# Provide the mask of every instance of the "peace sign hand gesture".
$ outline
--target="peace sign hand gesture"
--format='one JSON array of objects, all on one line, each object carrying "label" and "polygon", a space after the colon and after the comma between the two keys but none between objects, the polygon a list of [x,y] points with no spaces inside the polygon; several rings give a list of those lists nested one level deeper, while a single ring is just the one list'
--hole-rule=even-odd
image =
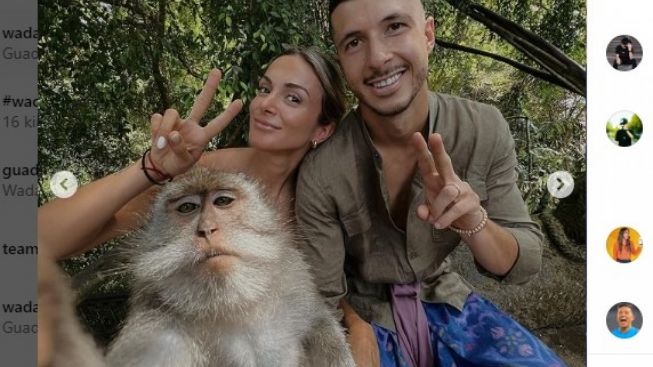
[{"label": "peace sign hand gesture", "polygon": [[457,229],[468,230],[477,227],[484,219],[484,215],[481,209],[479,198],[468,183],[461,180],[455,173],[449,156],[446,152],[443,143],[442,138],[438,133],[428,136],[428,146],[420,133],[415,133],[412,137],[412,142],[417,154],[418,166],[423,182],[425,192],[426,202],[417,208],[417,214],[419,218],[432,224],[435,228],[440,229],[452,226]]},{"label": "peace sign hand gesture", "polygon": [[211,139],[222,131],[242,109],[243,105],[241,100],[233,100],[225,111],[207,123],[206,127],[202,127],[198,124],[210,106],[221,79],[221,72],[214,68],[209,74],[201,92],[195,100],[187,118],[182,120],[175,109],[167,109],[163,115],[157,113],[152,115],[151,119],[152,149],[150,153],[150,158],[155,167],[164,174],[173,177],[186,171],[198,161],[205,147]]}]

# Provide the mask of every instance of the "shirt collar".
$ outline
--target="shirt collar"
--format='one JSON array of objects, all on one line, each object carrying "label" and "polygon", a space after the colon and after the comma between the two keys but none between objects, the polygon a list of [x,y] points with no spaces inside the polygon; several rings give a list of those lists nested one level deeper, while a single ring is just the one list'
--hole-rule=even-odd
[{"label": "shirt collar", "polygon": [[437,125],[437,119],[439,111],[439,107],[437,94],[428,90],[429,115],[428,116],[428,133],[430,134],[436,132],[436,128],[440,129],[441,127]]}]

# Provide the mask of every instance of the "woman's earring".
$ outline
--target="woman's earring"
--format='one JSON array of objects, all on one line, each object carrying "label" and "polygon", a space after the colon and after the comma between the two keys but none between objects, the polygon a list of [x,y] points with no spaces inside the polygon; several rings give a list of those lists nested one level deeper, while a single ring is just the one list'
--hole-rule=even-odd
[{"label": "woman's earring", "polygon": [[317,140],[312,140],[311,145],[312,143],[312,149],[315,149],[316,148],[318,144]]}]

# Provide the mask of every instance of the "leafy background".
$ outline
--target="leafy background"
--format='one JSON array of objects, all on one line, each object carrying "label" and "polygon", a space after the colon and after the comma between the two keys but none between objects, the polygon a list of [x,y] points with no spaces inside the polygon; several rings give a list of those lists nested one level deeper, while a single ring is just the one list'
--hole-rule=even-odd
[{"label": "leafy background", "polygon": [[[332,51],[328,27],[327,1],[270,0],[254,1],[230,0],[218,1],[47,0],[39,2],[40,39],[39,90],[40,101],[39,164],[44,179],[60,169],[72,170],[84,182],[115,172],[137,158],[147,146],[149,115],[172,107],[187,112],[206,72],[214,66],[226,73],[214,108],[207,116],[215,115],[233,98],[249,99],[254,95],[256,83],[268,60],[280,52],[285,44],[314,45],[326,51]],[[585,99],[492,59],[437,47],[430,61],[429,85],[431,89],[492,104],[500,108],[511,124],[518,145],[520,184],[530,208],[535,211],[542,210],[540,201],[545,194],[544,181],[550,171],[564,169],[575,173],[584,171]],[[576,0],[495,0],[479,2],[543,37],[580,63],[585,61],[585,2]],[[444,0],[425,1],[426,10],[436,18],[438,38],[502,55],[526,64],[532,63],[495,34],[463,15]],[[246,145],[247,126],[245,113],[213,142],[214,147]],[[41,202],[49,198],[47,191],[41,191]]]}]

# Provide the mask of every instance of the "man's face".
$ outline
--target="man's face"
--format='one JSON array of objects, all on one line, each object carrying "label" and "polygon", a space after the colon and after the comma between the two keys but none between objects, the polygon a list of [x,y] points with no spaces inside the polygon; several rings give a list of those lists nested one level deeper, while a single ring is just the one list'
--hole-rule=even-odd
[{"label": "man's face", "polygon": [[630,307],[624,306],[623,307],[619,307],[617,313],[617,320],[618,324],[621,329],[628,329],[633,326],[632,325],[633,322],[635,318]]},{"label": "man's face", "polygon": [[336,46],[339,61],[346,79],[351,90],[359,99],[362,108],[366,108],[381,116],[393,116],[406,110],[419,93],[426,93],[426,78],[429,54],[434,47],[435,39],[433,18],[426,19],[420,0],[350,0],[340,4],[331,15],[334,42]]}]

